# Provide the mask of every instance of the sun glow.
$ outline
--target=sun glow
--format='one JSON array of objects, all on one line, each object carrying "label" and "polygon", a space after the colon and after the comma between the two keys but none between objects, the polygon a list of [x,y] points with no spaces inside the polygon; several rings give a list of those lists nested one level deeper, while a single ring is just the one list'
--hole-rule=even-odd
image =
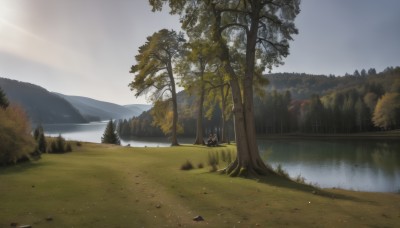
[{"label": "sun glow", "polygon": [[7,1],[5,2],[2,1],[0,4],[0,33],[3,34],[9,34],[15,32],[19,33],[19,35],[27,36],[34,39],[42,41],[44,41],[43,39],[29,31],[21,26],[17,25],[18,24],[13,22],[18,20],[19,15],[18,11],[14,10],[9,6]]}]

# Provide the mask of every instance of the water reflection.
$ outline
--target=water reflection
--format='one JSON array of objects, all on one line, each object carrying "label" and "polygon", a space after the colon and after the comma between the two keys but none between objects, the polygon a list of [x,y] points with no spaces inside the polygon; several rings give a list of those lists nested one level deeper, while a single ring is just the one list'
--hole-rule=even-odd
[{"label": "water reflection", "polygon": [[350,140],[263,140],[259,142],[261,154],[265,161],[275,168],[279,163],[288,172],[291,177],[295,177],[299,175],[306,178],[306,182],[315,184],[321,187],[336,187],[355,190],[365,191],[396,192],[400,191],[400,142],[392,140]]}]

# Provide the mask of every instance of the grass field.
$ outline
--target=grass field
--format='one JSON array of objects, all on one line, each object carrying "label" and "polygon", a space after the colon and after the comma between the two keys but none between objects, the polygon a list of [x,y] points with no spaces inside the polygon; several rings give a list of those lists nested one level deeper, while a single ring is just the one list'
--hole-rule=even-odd
[{"label": "grass field", "polygon": [[[400,227],[400,194],[354,192],[335,189],[315,189],[311,187],[294,183],[278,177],[270,177],[260,180],[252,180],[240,178],[232,178],[215,173],[208,172],[207,160],[208,152],[234,148],[230,147],[207,148],[189,145],[171,148],[132,148],[107,145],[83,143],[83,146],[74,148],[74,152],[66,154],[45,154],[39,161],[8,167],[0,167],[0,227],[10,227],[10,223],[28,224],[34,227],[195,227],[371,227]],[[191,161],[196,167],[198,163],[203,163],[205,168],[182,172],[179,167],[187,160]],[[200,214],[206,221],[196,222],[192,218]]]}]

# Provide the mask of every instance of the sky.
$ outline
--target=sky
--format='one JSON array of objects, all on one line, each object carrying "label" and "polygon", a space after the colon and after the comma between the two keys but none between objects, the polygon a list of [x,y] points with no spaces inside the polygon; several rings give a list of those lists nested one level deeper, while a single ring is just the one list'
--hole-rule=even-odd
[{"label": "sky", "polygon": [[[146,37],[163,28],[180,30],[179,17],[169,15],[167,11],[152,13],[147,0],[0,0],[0,76],[39,85],[50,91],[71,95],[83,96],[123,105],[148,102],[145,97],[136,98],[127,85],[133,80],[133,75],[128,72],[134,63],[138,48],[145,43]],[[373,68],[379,72],[390,66],[400,66],[400,0],[301,0],[301,12],[295,22],[299,32],[291,43],[290,54],[285,60],[285,65],[273,69],[273,72],[297,72],[315,74],[333,74],[339,76],[359,70]]]}]

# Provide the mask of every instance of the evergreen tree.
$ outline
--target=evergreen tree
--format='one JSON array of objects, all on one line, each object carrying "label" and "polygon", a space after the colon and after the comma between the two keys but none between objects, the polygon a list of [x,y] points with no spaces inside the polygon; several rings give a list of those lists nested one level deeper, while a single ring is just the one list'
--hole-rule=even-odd
[{"label": "evergreen tree", "polygon": [[44,131],[42,126],[40,124],[34,131],[34,139],[36,140],[37,144],[37,148],[40,153],[42,153],[46,152],[47,147],[47,143],[44,135]]},{"label": "evergreen tree", "polygon": [[110,120],[107,125],[103,135],[100,142],[108,144],[113,144],[120,145],[120,140],[118,135],[116,132],[116,128],[112,120]]},{"label": "evergreen tree", "polygon": [[1,88],[0,86],[0,108],[6,109],[9,105],[9,102],[5,94]]}]

